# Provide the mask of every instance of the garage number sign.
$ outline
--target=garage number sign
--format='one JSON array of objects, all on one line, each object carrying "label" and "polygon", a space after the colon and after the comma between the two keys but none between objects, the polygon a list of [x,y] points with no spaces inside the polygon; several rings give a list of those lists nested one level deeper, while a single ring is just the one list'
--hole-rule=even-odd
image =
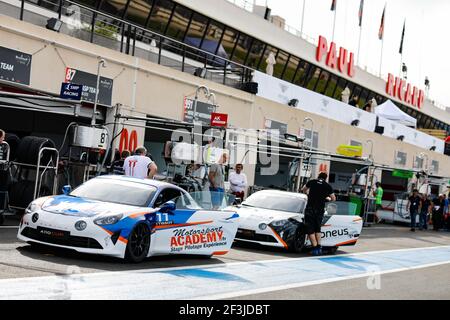
[{"label": "garage number sign", "polygon": [[18,51],[3,47],[0,47],[0,80],[4,80],[22,84],[26,85],[30,85],[31,64],[32,60],[32,56],[23,52]]},{"label": "garage number sign", "polygon": [[195,100],[184,97],[183,116],[183,121],[193,123],[194,115],[194,108],[196,109],[196,115],[195,113],[196,122],[200,122],[203,126],[210,126],[211,122],[211,115],[215,110],[215,106],[211,104],[199,101],[197,101],[197,107],[195,108]]},{"label": "garage number sign", "polygon": [[[81,84],[82,88],[81,100],[89,102],[94,103],[96,90],[97,75],[82,71],[72,68],[66,68],[65,81],[66,83]],[[105,77],[100,76],[98,99],[97,103],[107,106],[111,106],[112,100],[113,80]]]}]

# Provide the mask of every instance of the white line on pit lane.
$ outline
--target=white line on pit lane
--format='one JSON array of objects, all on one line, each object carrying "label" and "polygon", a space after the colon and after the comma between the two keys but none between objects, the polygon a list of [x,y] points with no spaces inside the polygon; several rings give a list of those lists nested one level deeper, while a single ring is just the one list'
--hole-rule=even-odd
[{"label": "white line on pit lane", "polygon": [[418,266],[401,268],[391,270],[376,272],[370,272],[356,275],[352,276],[331,278],[327,279],[305,282],[301,283],[295,283],[287,285],[279,286],[275,286],[258,289],[250,290],[245,290],[237,291],[230,293],[221,294],[204,296],[200,296],[193,298],[185,299],[188,300],[196,299],[201,300],[215,300],[228,299],[236,297],[240,297],[271,292],[278,291],[323,284],[369,277],[386,274],[395,273],[414,270],[438,266],[441,265],[450,264],[450,259],[449,261],[427,264],[422,265]]},{"label": "white line on pit lane", "polygon": [[0,226],[0,229],[17,229],[20,227],[18,226]]},{"label": "white line on pit lane", "polygon": [[[434,247],[379,251],[379,253],[369,252],[335,256],[270,260],[257,262],[245,262],[197,266],[86,274],[74,274],[67,276],[57,276],[0,280],[0,296],[10,299],[158,299],[199,299],[224,298],[264,292],[268,292],[303,286],[364,277],[372,275],[412,270],[450,263],[450,246],[438,246]],[[378,266],[380,270],[371,273],[365,266]],[[219,288],[211,287],[211,280],[220,284]]]},{"label": "white line on pit lane", "polygon": [[[138,273],[154,273],[170,271],[185,270],[196,269],[200,268],[207,269],[219,267],[237,266],[241,265],[258,264],[262,263],[267,264],[288,261],[294,261],[309,260],[338,257],[356,257],[364,255],[369,255],[381,253],[401,252],[405,252],[417,250],[431,250],[441,248],[450,248],[450,245],[438,245],[440,246],[421,247],[397,249],[383,250],[359,252],[355,253],[339,254],[332,256],[313,256],[293,258],[286,258],[262,260],[243,261],[235,262],[219,263],[187,266],[158,268],[135,270],[114,271],[102,272],[95,272],[76,274],[85,277],[90,277],[114,275]],[[0,279],[0,284],[4,282],[12,282],[36,278],[42,279],[49,278],[54,278],[53,274],[52,276],[32,277],[12,278]],[[149,259],[147,262],[151,262]]]}]

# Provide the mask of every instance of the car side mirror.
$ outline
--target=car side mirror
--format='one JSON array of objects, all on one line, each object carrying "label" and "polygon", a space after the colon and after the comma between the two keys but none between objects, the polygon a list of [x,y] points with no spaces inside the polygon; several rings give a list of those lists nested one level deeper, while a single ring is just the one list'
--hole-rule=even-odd
[{"label": "car side mirror", "polygon": [[62,187],[62,191],[64,195],[69,195],[71,193],[72,189],[70,185],[66,185]]},{"label": "car side mirror", "polygon": [[168,201],[162,205],[159,209],[159,212],[168,213],[173,211],[176,210],[176,205],[174,201]]}]

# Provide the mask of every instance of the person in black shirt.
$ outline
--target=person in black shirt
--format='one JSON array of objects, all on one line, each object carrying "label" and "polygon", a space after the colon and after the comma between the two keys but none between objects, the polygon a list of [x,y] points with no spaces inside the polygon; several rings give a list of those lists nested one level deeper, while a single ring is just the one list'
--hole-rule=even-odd
[{"label": "person in black shirt", "polygon": [[431,211],[432,201],[431,203],[431,198],[427,195],[423,195],[423,197],[421,201],[421,208],[419,218],[419,230],[423,230],[423,229],[427,230],[427,224],[428,218],[427,220],[428,215]]},{"label": "person in black shirt", "polygon": [[126,150],[123,150],[120,156],[120,159],[117,160],[112,163],[111,168],[111,173],[118,175],[124,175],[125,173],[123,166],[124,166],[124,160],[128,157],[130,156],[130,151]]},{"label": "person in black shirt", "polygon": [[443,195],[439,195],[439,197],[434,198],[433,201],[432,217],[433,229],[434,231],[438,231],[442,228],[443,224],[443,218],[444,206]]},{"label": "person in black shirt", "polygon": [[416,216],[419,211],[419,210],[421,203],[421,199],[418,193],[418,189],[413,189],[413,194],[409,197],[407,207],[407,211],[408,209],[410,213],[411,223],[411,231],[415,231],[416,223]]},{"label": "person in black shirt", "polygon": [[322,171],[319,175],[317,180],[311,180],[303,187],[302,192],[308,194],[308,201],[305,210],[305,216],[304,221],[307,229],[307,233],[313,247],[312,254],[315,255],[321,255],[322,253],[320,242],[322,236],[321,229],[325,208],[325,201],[336,201],[336,197],[333,193],[333,189],[326,181],[328,174]]}]

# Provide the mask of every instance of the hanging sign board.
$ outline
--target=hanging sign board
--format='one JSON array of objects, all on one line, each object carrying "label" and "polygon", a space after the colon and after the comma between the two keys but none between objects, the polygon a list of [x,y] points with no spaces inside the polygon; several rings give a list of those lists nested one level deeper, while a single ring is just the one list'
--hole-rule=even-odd
[{"label": "hanging sign board", "polygon": [[3,47],[0,47],[0,80],[4,80],[22,84],[29,85],[30,83],[31,66],[32,56],[23,52],[18,51]]},{"label": "hanging sign board", "polygon": [[[94,103],[95,99],[96,88],[97,80],[97,75],[82,71],[72,68],[66,68],[65,82],[69,83],[80,84],[82,85],[82,98],[81,100],[89,102]],[[105,77],[100,76],[98,99],[97,103],[106,106],[111,106],[112,100],[113,80]]]},{"label": "hanging sign board", "polygon": [[336,152],[340,155],[346,156],[349,157],[362,157],[362,150],[363,152],[362,146],[341,145],[339,145]]}]

